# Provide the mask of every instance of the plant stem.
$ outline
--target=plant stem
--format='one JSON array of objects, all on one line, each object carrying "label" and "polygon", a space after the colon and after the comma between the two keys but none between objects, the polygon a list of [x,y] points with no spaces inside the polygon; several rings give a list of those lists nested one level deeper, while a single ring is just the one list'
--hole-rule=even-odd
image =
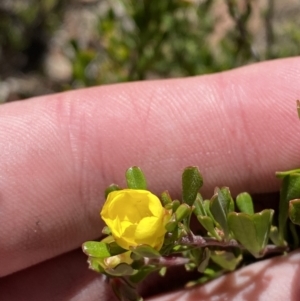
[{"label": "plant stem", "polygon": [[187,258],[178,256],[171,256],[173,257],[169,257],[151,258],[145,258],[145,265],[156,265],[164,267],[168,267],[184,265],[189,263],[191,259]]},{"label": "plant stem", "polygon": [[264,257],[264,256],[276,253],[283,253],[289,251],[289,250],[288,246],[281,246],[271,245],[267,245],[263,251],[260,253],[262,253],[262,257]]},{"label": "plant stem", "polygon": [[[213,238],[208,237],[196,236],[195,235],[191,233],[190,235],[182,237],[179,243],[185,245],[189,246],[193,246],[202,248],[207,247],[213,247],[215,246],[224,248],[228,248],[232,247],[239,248],[242,250],[246,250],[245,247],[238,242],[236,240],[232,239],[228,241],[219,241]],[[277,253],[283,253],[289,250],[287,246],[285,246],[267,245],[261,252],[262,256],[266,256],[267,255]]]},{"label": "plant stem", "polygon": [[220,241],[213,238],[208,237],[196,236],[193,234],[190,235],[182,237],[179,243],[182,244],[190,246],[205,247],[219,246],[224,248],[231,247],[237,247],[241,249],[245,248],[235,240],[234,239],[227,241]]}]

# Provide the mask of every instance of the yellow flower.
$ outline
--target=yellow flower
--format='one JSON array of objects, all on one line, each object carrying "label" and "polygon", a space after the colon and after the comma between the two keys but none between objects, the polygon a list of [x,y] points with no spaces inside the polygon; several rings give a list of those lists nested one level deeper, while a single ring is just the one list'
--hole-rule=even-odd
[{"label": "yellow flower", "polygon": [[164,236],[166,232],[165,226],[170,218],[170,213],[162,206],[160,201],[157,196],[146,190],[124,189],[122,190],[114,191],[109,194],[100,215],[110,229],[115,240],[122,248],[130,250],[130,247],[135,247],[141,244],[145,244],[150,246],[157,250],[161,248],[164,240]]}]

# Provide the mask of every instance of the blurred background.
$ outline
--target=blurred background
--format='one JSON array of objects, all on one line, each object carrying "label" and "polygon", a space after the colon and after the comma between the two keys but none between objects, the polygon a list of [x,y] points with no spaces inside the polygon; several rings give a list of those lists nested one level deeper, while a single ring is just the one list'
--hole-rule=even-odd
[{"label": "blurred background", "polygon": [[129,0],[0,0],[0,102],[5,102],[78,88],[119,82],[198,75],[211,73],[230,69],[255,62],[283,57],[300,55],[300,0]]}]

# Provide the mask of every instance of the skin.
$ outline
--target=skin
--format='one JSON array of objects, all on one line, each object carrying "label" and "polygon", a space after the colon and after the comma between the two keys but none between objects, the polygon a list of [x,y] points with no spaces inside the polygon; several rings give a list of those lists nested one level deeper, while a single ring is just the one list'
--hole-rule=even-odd
[{"label": "skin", "polygon": [[[142,82],[104,86],[36,98],[25,101],[6,104],[0,107],[0,222],[0,300],[113,300],[109,286],[96,274],[87,269],[86,256],[78,249],[84,241],[96,239],[100,236],[103,225],[99,217],[99,212],[104,200],[103,195],[104,189],[113,182],[125,187],[124,171],[132,165],[139,165],[146,174],[151,192],[159,193],[168,188],[173,197],[180,197],[180,179],[183,168],[190,165],[199,166],[205,181],[202,193],[209,198],[215,186],[229,186],[233,195],[243,191],[254,193],[267,193],[278,191],[280,183],[274,176],[276,170],[286,170],[299,167],[300,125],[296,110],[296,99],[300,99],[300,57],[261,63],[218,74],[190,78]],[[220,278],[202,287],[146,299],[151,301],[192,300],[238,300],[296,300],[300,293],[296,279],[300,266],[300,254],[296,252],[287,256],[262,261]]]}]

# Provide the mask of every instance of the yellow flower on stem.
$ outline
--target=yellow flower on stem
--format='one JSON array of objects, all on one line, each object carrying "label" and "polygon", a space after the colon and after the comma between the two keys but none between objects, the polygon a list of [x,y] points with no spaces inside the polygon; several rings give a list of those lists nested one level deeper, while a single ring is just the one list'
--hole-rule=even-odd
[{"label": "yellow flower on stem", "polygon": [[158,197],[146,190],[128,189],[121,190],[110,192],[101,212],[101,217],[110,229],[114,238],[118,245],[125,249],[130,250],[131,247],[135,247],[142,244],[148,245],[157,250],[160,250],[164,241],[164,236],[166,232],[165,225],[169,221],[171,216],[170,212],[163,207]]}]

